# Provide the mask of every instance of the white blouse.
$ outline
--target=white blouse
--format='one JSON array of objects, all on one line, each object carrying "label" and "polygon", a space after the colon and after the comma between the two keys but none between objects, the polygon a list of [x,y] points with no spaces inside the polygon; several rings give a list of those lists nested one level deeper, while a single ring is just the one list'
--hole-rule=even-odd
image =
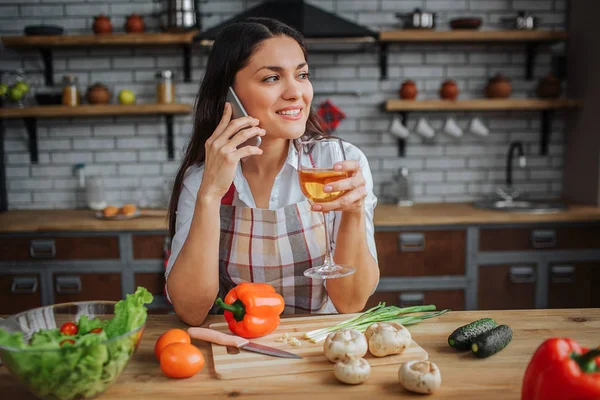
[{"label": "white blouse", "polygon": [[[204,166],[191,166],[186,172],[176,214],[176,231],[171,244],[171,254],[169,258],[165,274],[167,280],[171,269],[188,236],[196,203],[197,195],[202,179]],[[283,167],[276,176],[269,201],[269,209],[274,210],[289,205],[298,203],[307,200],[301,190],[297,170],[297,151],[291,139],[288,154]],[[373,180],[367,159],[362,151],[350,143],[344,142],[344,149],[347,160],[358,160],[366,183],[367,195],[364,202],[366,221],[366,233],[369,250],[376,261],[377,257],[374,236],[373,213],[377,203],[377,199],[373,192]],[[233,182],[236,189],[232,205],[253,208],[257,208],[248,183],[243,175],[241,165],[238,165]],[[332,248],[334,248],[341,217],[341,210],[328,214],[330,218],[328,222],[329,230],[336,233],[330,235],[332,242]]]}]

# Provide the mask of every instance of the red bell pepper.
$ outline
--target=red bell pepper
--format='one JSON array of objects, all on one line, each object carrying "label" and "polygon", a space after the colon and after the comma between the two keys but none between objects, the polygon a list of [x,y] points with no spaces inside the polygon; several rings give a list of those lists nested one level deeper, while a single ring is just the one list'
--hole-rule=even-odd
[{"label": "red bell pepper", "polygon": [[566,338],[551,338],[542,343],[533,356],[525,372],[522,389],[522,400],[595,400],[600,399],[600,348],[590,350],[581,347],[573,340]]},{"label": "red bell pepper", "polygon": [[283,311],[285,306],[283,297],[277,293],[271,285],[264,283],[257,283],[243,282],[238,285],[229,291],[224,300],[218,298],[214,303],[224,310],[224,316],[228,324],[230,331],[244,338],[254,338],[263,336],[275,330],[278,326],[280,322],[280,315]]}]

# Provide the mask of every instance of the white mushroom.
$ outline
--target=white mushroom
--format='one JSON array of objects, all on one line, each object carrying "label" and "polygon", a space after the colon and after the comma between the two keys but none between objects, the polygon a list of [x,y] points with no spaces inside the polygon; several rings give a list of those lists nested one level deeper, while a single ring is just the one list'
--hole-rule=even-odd
[{"label": "white mushroom", "polygon": [[413,360],[405,363],[400,367],[398,375],[400,384],[407,390],[414,392],[426,394],[432,393],[441,386],[441,374],[439,369],[436,364],[430,361],[419,361]]},{"label": "white mushroom", "polygon": [[401,353],[410,346],[412,339],[411,335],[407,328],[400,324],[391,322],[393,323],[375,323],[368,327],[365,333],[368,343],[368,347],[371,354],[377,357],[381,357],[393,354],[397,354]]},{"label": "white mushroom", "polygon": [[330,334],[327,337],[324,344],[324,352],[326,357],[329,361],[334,362],[348,358],[361,358],[366,354],[368,347],[365,336],[359,331],[352,329],[343,329]]},{"label": "white mushroom", "polygon": [[348,358],[338,361],[335,365],[333,371],[335,377],[340,381],[347,384],[360,384],[366,381],[369,377],[371,368],[369,363],[364,358],[355,358],[353,359]]}]

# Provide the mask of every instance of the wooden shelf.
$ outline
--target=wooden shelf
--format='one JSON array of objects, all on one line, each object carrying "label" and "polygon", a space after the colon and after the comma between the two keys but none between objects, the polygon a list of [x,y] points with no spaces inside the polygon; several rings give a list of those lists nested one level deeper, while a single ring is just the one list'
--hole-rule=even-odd
[{"label": "wooden shelf", "polygon": [[191,82],[191,49],[193,38],[197,33],[197,29],[183,33],[124,33],[97,35],[63,35],[41,36],[8,36],[0,37],[3,46],[9,48],[38,48],[41,53],[45,71],[45,82],[47,86],[54,86],[53,54],[52,50],[57,48],[80,47],[132,46],[181,46],[183,53],[184,82]]},{"label": "wooden shelf", "polygon": [[192,111],[192,106],[188,104],[135,104],[131,105],[113,104],[105,105],[81,105],[76,107],[72,107],[60,105],[52,106],[39,106],[23,108],[0,108],[0,119],[29,118],[49,118],[72,117],[109,116],[138,115],[159,114],[163,115],[188,114]]},{"label": "wooden shelf", "polygon": [[446,31],[426,30],[406,30],[384,31],[379,33],[380,57],[380,74],[382,80],[387,78],[388,47],[390,43],[429,43],[433,44],[460,43],[467,44],[482,43],[497,44],[507,43],[526,44],[526,71],[525,75],[528,80],[533,79],[534,64],[537,47],[542,44],[546,44],[569,39],[566,31],[490,30],[450,30]]},{"label": "wooden shelf", "polygon": [[154,116],[159,115],[165,116],[166,126],[167,151],[169,160],[174,160],[174,140],[173,119],[174,115],[183,114],[189,114],[192,110],[192,106],[188,104],[135,104],[131,105],[111,104],[105,105],[83,105],[72,107],[60,105],[56,106],[39,106],[24,108],[0,108],[0,120],[5,119],[23,119],[28,133],[30,157],[32,163],[38,163],[37,126],[37,118],[44,118],[92,117],[102,116],[148,115]]},{"label": "wooden shelf", "polygon": [[41,36],[3,36],[0,39],[5,47],[19,48],[32,47],[38,48],[41,47],[68,47],[91,46],[118,46],[143,45],[192,44],[192,39],[198,32],[194,30],[189,32],[181,33],[126,33],[95,35],[63,35]]},{"label": "wooden shelf", "polygon": [[[549,139],[551,131],[551,122],[554,111],[561,109],[574,109],[582,106],[581,101],[570,99],[561,98],[557,99],[483,99],[461,100],[454,101],[448,100],[413,100],[391,99],[386,101],[385,106],[385,111],[392,112],[396,112],[400,114],[402,123],[406,126],[409,112],[440,112],[463,111],[534,111],[541,112],[541,134],[540,155],[547,155],[548,149]],[[400,156],[404,156],[405,140],[399,138],[398,143],[398,151]]]},{"label": "wooden shelf", "polygon": [[454,101],[446,100],[413,100],[391,99],[385,103],[385,110],[393,112],[430,111],[501,111],[505,110],[524,111],[537,111],[575,108],[581,106],[579,101],[568,99],[485,99],[461,100]]},{"label": "wooden shelf", "polygon": [[380,32],[379,40],[385,42],[539,42],[557,42],[568,38],[567,32],[561,31],[547,31],[503,30],[489,30],[491,31],[467,30],[431,31],[425,30],[394,30]]}]

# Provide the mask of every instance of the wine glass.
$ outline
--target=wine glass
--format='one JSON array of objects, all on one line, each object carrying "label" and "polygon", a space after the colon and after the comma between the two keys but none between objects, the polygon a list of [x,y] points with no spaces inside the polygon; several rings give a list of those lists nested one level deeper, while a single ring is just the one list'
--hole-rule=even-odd
[{"label": "wine glass", "polygon": [[[345,160],[345,153],[341,139],[327,138],[322,138],[298,142],[298,171],[301,190],[311,203],[323,203],[335,200],[342,196],[347,191],[325,192],[324,185],[349,177],[349,171],[337,171],[333,168],[335,163]],[[353,267],[346,265],[340,265],[335,263],[332,256],[328,225],[328,214],[323,212],[326,246],[326,255],[323,265],[305,270],[304,275],[311,278],[326,279],[337,278],[349,275],[356,271]]]}]

